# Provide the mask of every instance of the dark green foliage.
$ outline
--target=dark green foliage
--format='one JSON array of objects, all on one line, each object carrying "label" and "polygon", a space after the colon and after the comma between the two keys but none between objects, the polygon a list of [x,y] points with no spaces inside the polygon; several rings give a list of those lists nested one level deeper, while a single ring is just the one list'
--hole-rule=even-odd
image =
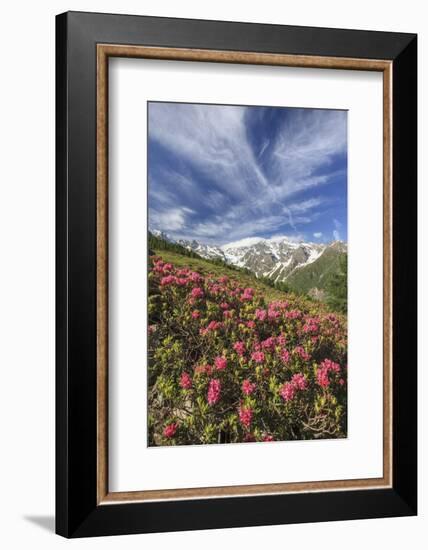
[{"label": "dark green foliage", "polygon": [[346,313],[347,309],[347,255],[345,254],[339,258],[339,266],[336,272],[332,274],[326,286],[327,296],[327,304],[334,310]]},{"label": "dark green foliage", "polygon": [[264,284],[271,287],[283,292],[287,293],[294,292],[295,294],[295,291],[288,283],[283,281],[282,282],[278,281],[277,283],[274,279],[271,279],[267,277],[258,277],[258,280],[262,282]]},{"label": "dark green foliage", "polygon": [[341,258],[347,257],[347,254],[339,251],[334,248],[327,248],[317,260],[306,266],[297,269],[291,274],[287,280],[288,285],[294,290],[307,293],[312,289],[316,288],[320,290],[326,290],[330,280],[340,269]]}]

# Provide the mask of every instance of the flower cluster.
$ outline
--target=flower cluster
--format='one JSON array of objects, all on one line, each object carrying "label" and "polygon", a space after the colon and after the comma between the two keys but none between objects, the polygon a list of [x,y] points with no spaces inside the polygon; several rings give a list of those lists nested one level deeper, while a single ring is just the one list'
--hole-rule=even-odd
[{"label": "flower cluster", "polygon": [[207,401],[209,405],[213,405],[217,403],[218,402],[220,398],[221,388],[221,384],[220,380],[216,379],[211,379],[209,383],[208,391],[207,396]]},{"label": "flower cluster", "polygon": [[329,387],[331,380],[331,373],[340,374],[340,365],[334,362],[329,359],[324,359],[321,363],[317,371],[317,382],[321,387],[325,388]]},{"label": "flower cluster", "polygon": [[250,428],[253,416],[253,410],[249,407],[241,406],[239,409],[239,419],[241,423],[246,429]]},{"label": "flower cluster", "polygon": [[249,379],[245,379],[242,384],[242,390],[245,395],[249,395],[253,393],[256,388],[256,384],[251,382]]},{"label": "flower cluster", "polygon": [[308,383],[306,377],[301,373],[297,373],[292,376],[291,381],[284,383],[280,390],[280,394],[282,398],[286,401],[291,401],[295,397],[296,393],[306,390],[308,387]]},{"label": "flower cluster", "polygon": [[168,438],[172,438],[175,434],[178,426],[177,423],[171,423],[167,425],[166,425],[163,431],[163,433],[164,437]]},{"label": "flower cluster", "polygon": [[192,380],[190,376],[187,372],[183,372],[180,377],[180,387],[184,389],[190,389],[192,386]]},{"label": "flower cluster", "polygon": [[149,445],[166,445],[266,441],[342,437],[346,437],[347,397],[346,393],[347,335],[346,318],[340,314],[332,313],[319,303],[291,294],[284,294],[284,299],[268,303],[259,291],[224,275],[220,277],[183,267],[178,268],[158,257],[152,257],[150,261],[149,284]]},{"label": "flower cluster", "polygon": [[215,365],[217,370],[223,370],[226,368],[227,364],[227,359],[223,357],[216,357],[214,361]]}]

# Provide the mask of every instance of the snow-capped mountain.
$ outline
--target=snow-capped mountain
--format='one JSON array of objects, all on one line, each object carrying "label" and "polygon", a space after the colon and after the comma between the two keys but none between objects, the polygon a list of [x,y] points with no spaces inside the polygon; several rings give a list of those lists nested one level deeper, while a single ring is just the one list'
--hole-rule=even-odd
[{"label": "snow-capped mountain", "polygon": [[284,238],[260,239],[255,242],[233,243],[222,246],[227,262],[246,268],[255,273],[257,277],[265,277],[273,279],[277,282],[286,280],[288,276],[297,268],[307,265],[315,261],[322,253],[326,247],[320,244],[297,242]]},{"label": "snow-capped mountain", "polygon": [[286,281],[291,275],[295,276],[297,271],[315,262],[328,250],[330,254],[347,252],[347,244],[340,241],[335,241],[329,244],[297,242],[285,237],[274,237],[269,239],[257,238],[249,238],[220,246],[201,243],[195,240],[175,240],[163,232],[152,230],[154,235],[170,242],[175,242],[186,248],[195,252],[203,258],[214,259],[218,258],[229,264],[248,269],[258,277],[266,277],[278,282]]},{"label": "snow-capped mountain", "polygon": [[176,242],[186,248],[195,252],[199,255],[204,258],[210,259],[214,259],[219,258],[226,261],[223,250],[219,246],[200,243],[195,240],[190,241],[181,239],[176,241]]}]

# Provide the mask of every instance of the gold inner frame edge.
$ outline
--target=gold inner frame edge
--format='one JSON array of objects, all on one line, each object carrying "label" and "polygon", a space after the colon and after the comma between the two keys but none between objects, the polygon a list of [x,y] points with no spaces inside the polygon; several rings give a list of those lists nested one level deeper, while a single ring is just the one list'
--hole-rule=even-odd
[{"label": "gold inner frame edge", "polygon": [[[96,215],[97,233],[96,253],[97,257],[97,358],[96,362],[97,374],[97,505],[116,503],[205,498],[214,498],[304,492],[385,488],[392,486],[392,129],[392,71],[393,65],[391,61],[332,57],[176,48],[137,46],[114,44],[97,44],[97,134],[97,165],[96,188],[97,211]],[[109,492],[108,485],[108,61],[109,57],[125,57],[153,59],[227,63],[296,67],[377,71],[383,73],[383,477],[379,478],[261,484],[233,486],[118,492]]]}]

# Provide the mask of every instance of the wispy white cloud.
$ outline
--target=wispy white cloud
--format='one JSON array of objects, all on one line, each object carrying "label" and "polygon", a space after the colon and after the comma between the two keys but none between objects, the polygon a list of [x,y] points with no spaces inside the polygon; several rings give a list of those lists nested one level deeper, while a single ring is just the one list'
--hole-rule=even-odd
[{"label": "wispy white cloud", "polygon": [[172,208],[161,211],[149,210],[149,214],[150,226],[154,229],[158,229],[164,231],[175,231],[182,230],[187,224],[187,216],[195,212],[185,206],[181,208]]},{"label": "wispy white cloud", "polygon": [[288,205],[289,210],[294,213],[303,213],[313,209],[317,207],[326,202],[326,199],[319,197],[314,197],[298,202],[294,202]]},{"label": "wispy white cloud", "polygon": [[209,177],[214,178],[219,187],[238,198],[245,197],[249,190],[257,191],[259,187],[267,187],[267,182],[256,161],[246,135],[245,118],[245,109],[241,107],[228,106],[161,103],[150,104],[149,113],[149,125],[150,137],[196,166]]},{"label": "wispy white cloud", "polygon": [[270,140],[266,139],[263,144],[259,152],[258,157],[260,158],[262,156],[266,149],[270,144]]},{"label": "wispy white cloud", "polygon": [[239,247],[250,246],[254,245],[258,243],[262,240],[260,237],[248,237],[246,238],[240,239],[240,240],[227,243],[227,244],[223,245],[223,250],[228,250],[232,248]]},{"label": "wispy white cloud", "polygon": [[[226,251],[236,247],[252,246],[266,239],[258,237],[247,237],[237,241],[229,242],[221,247]],[[302,241],[304,236],[302,234],[291,236],[285,235],[274,235],[269,238],[269,242],[281,242],[285,240],[288,240],[292,242],[298,242]]]},{"label": "wispy white cloud", "polygon": [[[301,226],[311,223],[328,201],[320,195],[298,200],[298,196],[312,188],[315,192],[340,174],[328,168],[335,156],[346,151],[346,114],[342,112],[295,109],[271,138],[266,138],[256,149],[251,141],[246,123],[249,108],[228,106],[160,103],[152,103],[149,107],[149,138],[180,160],[180,164],[173,168],[162,167],[151,175],[149,200],[155,204],[150,213],[150,224],[171,232],[180,231],[181,235],[219,244],[274,232],[287,226],[296,234]],[[189,205],[197,211],[197,215],[191,216],[184,209]],[[160,227],[165,222],[169,227]],[[189,168],[184,171],[182,164]]]},{"label": "wispy white cloud", "polygon": [[314,231],[313,236],[318,239],[322,237],[323,235],[323,233],[321,232],[315,232]]},{"label": "wispy white cloud", "polygon": [[341,238],[340,231],[339,231],[342,226],[342,223],[338,220],[334,218],[333,221],[334,226],[335,228],[332,233],[333,233],[333,236],[334,240],[339,241]]}]

